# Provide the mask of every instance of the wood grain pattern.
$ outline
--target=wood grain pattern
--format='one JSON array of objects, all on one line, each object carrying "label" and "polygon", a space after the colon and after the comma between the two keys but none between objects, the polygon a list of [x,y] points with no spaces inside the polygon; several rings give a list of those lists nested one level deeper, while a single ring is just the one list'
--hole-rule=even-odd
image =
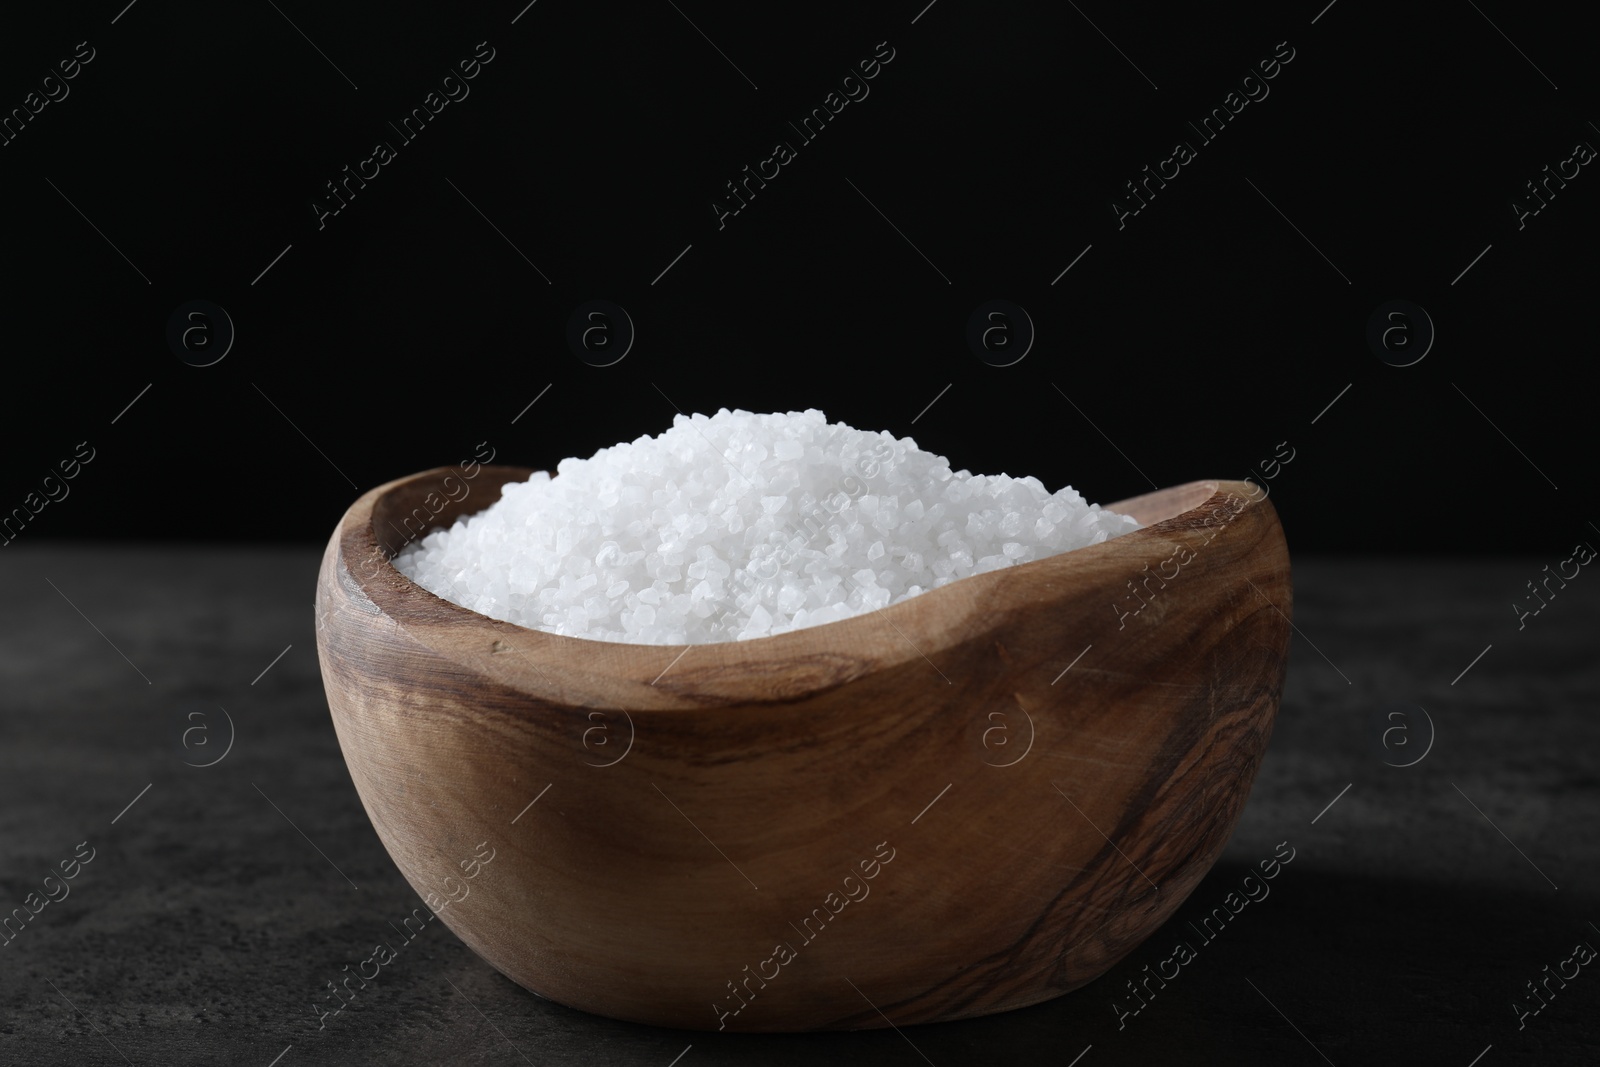
[{"label": "wood grain pattern", "polygon": [[[1243,807],[1278,710],[1287,655],[1291,590],[1287,549],[1273,507],[1242,482],[1195,482],[1113,505],[1150,525],[1100,545],[973,577],[864,616],[754,641],[685,646],[630,645],[557,636],[491,619],[428,594],[386,562],[412,532],[483,508],[528,470],[484,466],[460,501],[461,472],[444,467],[374,488],[349,508],[325,551],[317,595],[319,656],[334,726],[360,798],[390,855],[419,894],[445,897],[448,875],[471,892],[439,917],[486,961],[540,996],[611,1017],[694,1029],[789,1030],[878,1027],[976,1016],[1036,1003],[1086,984],[1132,950],[1173,913],[1218,857]],[[468,884],[458,867],[484,841],[496,857]]]}]

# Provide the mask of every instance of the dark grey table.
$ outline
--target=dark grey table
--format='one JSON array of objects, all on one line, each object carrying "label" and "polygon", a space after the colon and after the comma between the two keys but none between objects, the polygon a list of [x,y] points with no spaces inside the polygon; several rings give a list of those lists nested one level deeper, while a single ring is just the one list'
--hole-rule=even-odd
[{"label": "dark grey table", "polygon": [[[1600,966],[1568,963],[1537,1003],[1525,985],[1561,970],[1580,940],[1600,949],[1600,781],[1597,777],[1600,594],[1581,577],[1520,631],[1510,602],[1549,560],[1296,560],[1296,635],[1279,725],[1239,828],[1219,863],[1166,927],[1101,980],[1050,1004],[960,1023],[849,1033],[756,1036],[665,1030],[598,1018],[536,998],[494,972],[439,924],[431,924],[341,1013],[318,1027],[325,989],[419,902],[384,852],[355,795],[331,727],[317,670],[311,609],[317,551],[57,548],[16,543],[1,556],[0,909],[23,908],[0,949],[0,1064],[562,1064],[702,1067],[713,1064],[1239,1064],[1591,1064],[1600,1062]],[[1208,941],[1193,927],[1284,841],[1295,855],[1269,887]],[[1160,967],[1182,940],[1196,953],[1135,1015],[1126,983]],[[68,883],[44,879],[77,853],[93,856]]]}]

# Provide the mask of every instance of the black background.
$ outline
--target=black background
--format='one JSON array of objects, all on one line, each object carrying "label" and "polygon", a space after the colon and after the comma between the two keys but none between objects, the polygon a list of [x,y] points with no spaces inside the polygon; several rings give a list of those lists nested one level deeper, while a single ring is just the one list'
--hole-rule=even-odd
[{"label": "black background", "polygon": [[[1357,3],[1140,8],[960,4],[733,6],[533,4],[472,5],[215,6],[145,2],[55,6],[12,23],[0,46],[0,105],[10,110],[84,39],[96,56],[0,155],[6,210],[6,353],[21,383],[0,426],[0,506],[9,512],[85,439],[97,458],[20,537],[321,542],[358,491],[416,470],[466,459],[485,440],[502,462],[542,467],[668,427],[675,411],[823,409],[832,419],[903,435],[973,471],[1031,474],[1105,502],[1200,477],[1244,477],[1286,440],[1296,456],[1272,486],[1293,550],[1567,553],[1586,526],[1590,249],[1596,202],[1586,168],[1520,231],[1511,204],[1523,183],[1600,137],[1590,125],[1593,63],[1577,27],[1526,10]],[[720,229],[711,203],[747,163],[753,167],[881,40],[895,58],[747,207]],[[964,343],[968,313],[992,297],[1023,305],[1038,328],[1035,347],[1014,367],[987,366]],[[624,361],[601,369],[578,360],[563,339],[571,310],[594,297],[626,307],[639,335]],[[1439,337],[1420,364],[1390,367],[1364,341],[1372,309],[1397,297],[1427,308]],[[164,338],[172,310],[196,298],[225,307],[238,335],[225,360],[199,369],[177,359]],[[1210,145],[1188,129],[1284,40],[1295,57]],[[390,129],[483,40],[495,57],[410,145]],[[1184,138],[1199,156],[1120,231],[1110,202]],[[311,202],[384,139],[398,157],[320,228]]]}]

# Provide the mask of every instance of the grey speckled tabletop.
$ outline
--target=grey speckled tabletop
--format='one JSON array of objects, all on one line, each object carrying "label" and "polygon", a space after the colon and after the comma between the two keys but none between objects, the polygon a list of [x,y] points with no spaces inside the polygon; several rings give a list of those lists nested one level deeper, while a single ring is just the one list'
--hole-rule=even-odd
[{"label": "grey speckled tabletop", "polygon": [[[1188,1064],[1237,1063],[1592,1064],[1600,1061],[1600,968],[1567,963],[1580,941],[1600,948],[1600,717],[1600,596],[1577,583],[1519,631],[1509,600],[1547,560],[1296,559],[1296,635],[1281,715],[1246,811],[1222,859],[1167,926],[1099,981],[1048,1004],[960,1023],[850,1033],[742,1035],[667,1030],[602,1019],[534,997],[492,970],[439,924],[430,924],[343,1012],[318,1029],[324,988],[418,904],[367,821],[343,764],[322,693],[311,627],[317,551],[13,546],[1,560],[0,910],[40,906],[0,947],[0,1064],[559,1064],[706,1067],[717,1064]],[[1295,854],[1270,887],[1209,941],[1189,928],[1286,840]],[[1125,984],[1183,940],[1196,954],[1136,1015]],[[75,856],[92,856],[66,884],[44,879]],[[1527,990],[1551,968],[1577,975]]]}]

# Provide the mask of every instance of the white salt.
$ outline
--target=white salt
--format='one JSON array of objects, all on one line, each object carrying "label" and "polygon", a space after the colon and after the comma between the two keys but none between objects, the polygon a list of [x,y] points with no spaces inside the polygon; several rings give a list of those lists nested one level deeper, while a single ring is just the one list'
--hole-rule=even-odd
[{"label": "white salt", "polygon": [[425,589],[484,615],[567,636],[642,644],[691,644],[756,638],[855,616],[967,577],[1098,543],[1140,527],[1135,519],[1089,504],[1069,486],[1052,494],[1036,479],[951,471],[946,459],[918,449],[913,440],[828,422],[821,411],[760,414],[722,409],[714,417],[677,415],[669,431],[602,449],[589,459],[565,458],[555,472],[504,486],[499,502],[403,548],[393,564]]}]

